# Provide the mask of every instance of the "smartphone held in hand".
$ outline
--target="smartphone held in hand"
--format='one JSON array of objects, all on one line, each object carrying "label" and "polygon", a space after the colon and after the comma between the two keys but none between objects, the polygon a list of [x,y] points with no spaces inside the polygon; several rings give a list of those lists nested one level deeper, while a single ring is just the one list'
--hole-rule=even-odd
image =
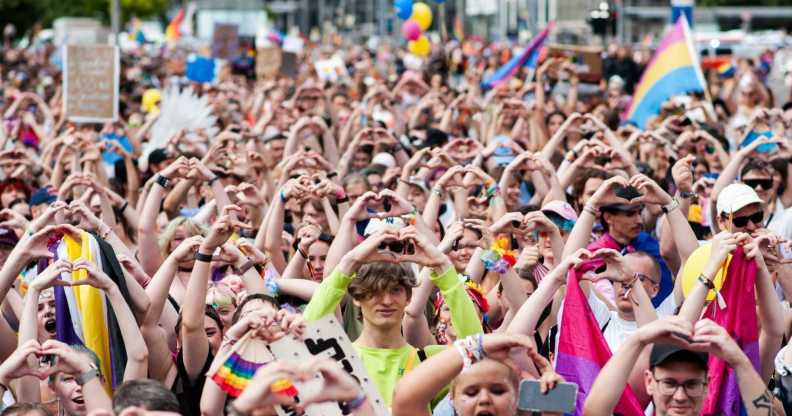
[{"label": "smartphone held in hand", "polygon": [[540,411],[570,413],[575,412],[578,388],[577,384],[573,383],[559,383],[551,390],[544,394],[541,393],[539,380],[522,380],[519,387],[519,400],[517,406],[520,411]]}]

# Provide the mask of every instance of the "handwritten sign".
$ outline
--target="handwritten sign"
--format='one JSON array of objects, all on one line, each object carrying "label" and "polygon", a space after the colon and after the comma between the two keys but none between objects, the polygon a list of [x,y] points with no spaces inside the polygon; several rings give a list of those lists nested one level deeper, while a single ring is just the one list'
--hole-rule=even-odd
[{"label": "handwritten sign", "polygon": [[323,81],[328,81],[333,83],[337,82],[339,78],[348,76],[346,68],[340,57],[335,56],[329,59],[316,61],[315,65],[315,69],[319,78]]},{"label": "handwritten sign", "polygon": [[65,113],[69,120],[80,122],[94,122],[98,123],[117,120],[118,114],[118,106],[119,76],[120,72],[119,53],[117,47],[102,45],[65,45],[64,62],[65,73],[63,78],[64,106]]},{"label": "handwritten sign", "polygon": [[212,46],[212,57],[228,60],[236,59],[239,55],[239,26],[236,24],[216,23],[214,27]]},{"label": "handwritten sign", "polygon": [[[289,338],[284,338],[270,344],[270,350],[277,359],[292,362],[301,362],[312,356],[325,356],[336,360],[343,366],[344,370],[359,382],[373,407],[376,416],[389,416],[385,403],[367,372],[361,360],[348,337],[334,316],[330,314],[320,320],[308,323],[302,342]],[[341,415],[341,408],[335,403],[308,406],[305,413],[309,416]],[[279,416],[292,416],[291,410],[285,409],[277,409]],[[298,385],[298,391],[307,391],[300,388],[312,388],[308,386],[302,387]],[[317,385],[321,389],[321,382]]]},{"label": "handwritten sign", "polygon": [[276,47],[268,47],[266,48],[258,48],[256,54],[256,74],[257,78],[271,78],[278,74],[281,66],[282,58],[280,49]]}]

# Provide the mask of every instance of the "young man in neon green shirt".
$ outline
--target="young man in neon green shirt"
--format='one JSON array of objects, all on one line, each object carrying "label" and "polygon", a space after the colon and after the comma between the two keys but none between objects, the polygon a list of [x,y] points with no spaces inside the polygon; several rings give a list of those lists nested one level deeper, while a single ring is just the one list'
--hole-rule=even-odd
[{"label": "young man in neon green shirt", "polygon": [[[360,308],[363,319],[363,331],[354,343],[354,347],[360,355],[363,363],[386,403],[390,408],[394,387],[399,379],[422,361],[418,350],[407,343],[402,334],[402,322],[416,279],[407,263],[414,263],[431,269],[431,280],[438,287],[445,298],[450,310],[454,329],[460,338],[482,332],[481,322],[474,304],[465,292],[464,285],[449,259],[413,226],[397,230],[387,228],[374,233],[342,257],[334,271],[322,282],[315,292],[303,315],[307,321],[317,320],[330,313],[334,312],[347,292],[356,306]],[[414,246],[414,254],[405,255],[380,250],[380,244],[398,240]],[[434,344],[423,349],[428,357],[448,347]]]}]

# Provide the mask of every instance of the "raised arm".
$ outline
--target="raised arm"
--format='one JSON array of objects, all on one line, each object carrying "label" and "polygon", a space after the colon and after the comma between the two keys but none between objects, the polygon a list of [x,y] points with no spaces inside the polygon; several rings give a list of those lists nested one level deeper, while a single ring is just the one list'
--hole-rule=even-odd
[{"label": "raised arm", "polygon": [[755,283],[758,315],[761,330],[759,343],[760,351],[760,374],[765,382],[769,381],[774,371],[774,359],[783,342],[785,324],[784,319],[784,311],[776,293],[772,277],[768,269],[763,251],[771,251],[778,247],[779,241],[775,236],[768,235],[753,238],[745,247],[747,259],[755,259],[757,266],[757,273]]},{"label": "raised arm", "polygon": [[[176,321],[177,311],[167,303],[169,290],[176,275],[179,262],[192,258],[194,254],[204,239],[200,236],[194,236],[184,240],[166,259],[146,287],[146,292],[151,302],[150,307],[141,326],[141,331],[149,350],[149,377],[159,381],[164,381],[171,366],[172,359],[168,343],[168,335],[174,332],[171,326],[166,325],[160,326],[160,322]],[[173,319],[165,319],[164,312],[170,313]]]},{"label": "raised arm", "polygon": [[[37,347],[40,340],[38,332],[38,306],[41,293],[56,284],[64,284],[60,281],[61,273],[71,273],[71,264],[64,260],[58,260],[47,267],[29,286],[25,295],[22,312],[19,318],[19,332],[17,340],[19,348],[31,342],[36,342]],[[41,401],[39,380],[34,377],[22,377],[19,383],[18,400],[23,401]],[[47,301],[54,302],[54,296]],[[10,336],[13,340],[13,332]]]},{"label": "raised arm", "polygon": [[[680,308],[678,315],[691,323],[695,323],[700,319],[710,287],[714,287],[714,280],[716,275],[723,265],[727,257],[737,246],[739,239],[737,235],[723,232],[714,236],[712,240],[711,255],[701,274],[701,279],[696,280],[692,289],[688,294]],[[682,279],[678,275],[677,279]]]},{"label": "raised arm", "polygon": [[[431,415],[429,411],[431,403],[439,393],[445,389],[466,367],[465,362],[457,348],[451,347],[431,357],[403,376],[399,381],[395,389],[392,407],[394,416]],[[506,359],[513,348],[523,348],[528,350],[528,356],[533,360],[539,360],[531,339],[527,336],[510,334],[488,334],[470,341],[477,344],[483,352],[482,356],[498,361]],[[548,362],[544,369],[550,371]],[[450,398],[454,398],[453,391]]]},{"label": "raised arm", "polygon": [[656,342],[661,343],[680,343],[679,339],[672,336],[672,334],[679,334],[688,338],[693,336],[693,325],[679,317],[672,317],[655,321],[640,328],[620,346],[617,352],[609,360],[597,376],[589,392],[584,405],[583,414],[593,416],[610,416],[616,407],[627,385],[628,379],[644,348]]},{"label": "raised arm", "polygon": [[170,182],[174,179],[178,172],[184,173],[188,167],[188,162],[186,158],[181,157],[172,164],[159,173],[147,195],[140,217],[138,228],[138,239],[139,257],[144,270],[148,275],[154,275],[162,263],[162,254],[159,245],[158,238],[159,234],[157,224],[157,218],[160,212],[160,206],[165,195],[166,186],[170,186]]},{"label": "raised arm", "polygon": [[[564,258],[579,249],[586,247],[589,243],[591,236],[591,231],[599,213],[600,207],[611,201],[620,199],[612,195],[612,191],[618,186],[627,186],[628,182],[624,177],[616,176],[605,181],[589,200],[586,206],[582,211],[571,232],[564,247],[563,254]],[[627,200],[620,200],[625,202]]]},{"label": "raised arm", "polygon": [[[196,260],[186,288],[182,313],[181,336],[184,363],[188,376],[193,380],[199,375],[205,364],[209,351],[209,342],[204,327],[205,301],[211,269],[210,260],[216,249],[226,242],[234,230],[237,222],[235,216],[224,213],[214,223],[209,235],[203,240],[196,254]],[[228,206],[227,210],[235,206]],[[238,213],[240,208],[235,207]]]}]

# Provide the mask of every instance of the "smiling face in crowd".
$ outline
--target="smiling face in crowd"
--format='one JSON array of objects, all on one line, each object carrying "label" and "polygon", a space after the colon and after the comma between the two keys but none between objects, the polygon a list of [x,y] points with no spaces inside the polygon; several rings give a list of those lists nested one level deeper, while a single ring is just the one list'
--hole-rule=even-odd
[{"label": "smiling face in crowd", "polygon": [[699,415],[707,392],[707,371],[699,364],[687,361],[672,361],[656,367],[652,370],[647,370],[644,377],[647,393],[651,396],[657,415],[678,416],[694,416]]}]

